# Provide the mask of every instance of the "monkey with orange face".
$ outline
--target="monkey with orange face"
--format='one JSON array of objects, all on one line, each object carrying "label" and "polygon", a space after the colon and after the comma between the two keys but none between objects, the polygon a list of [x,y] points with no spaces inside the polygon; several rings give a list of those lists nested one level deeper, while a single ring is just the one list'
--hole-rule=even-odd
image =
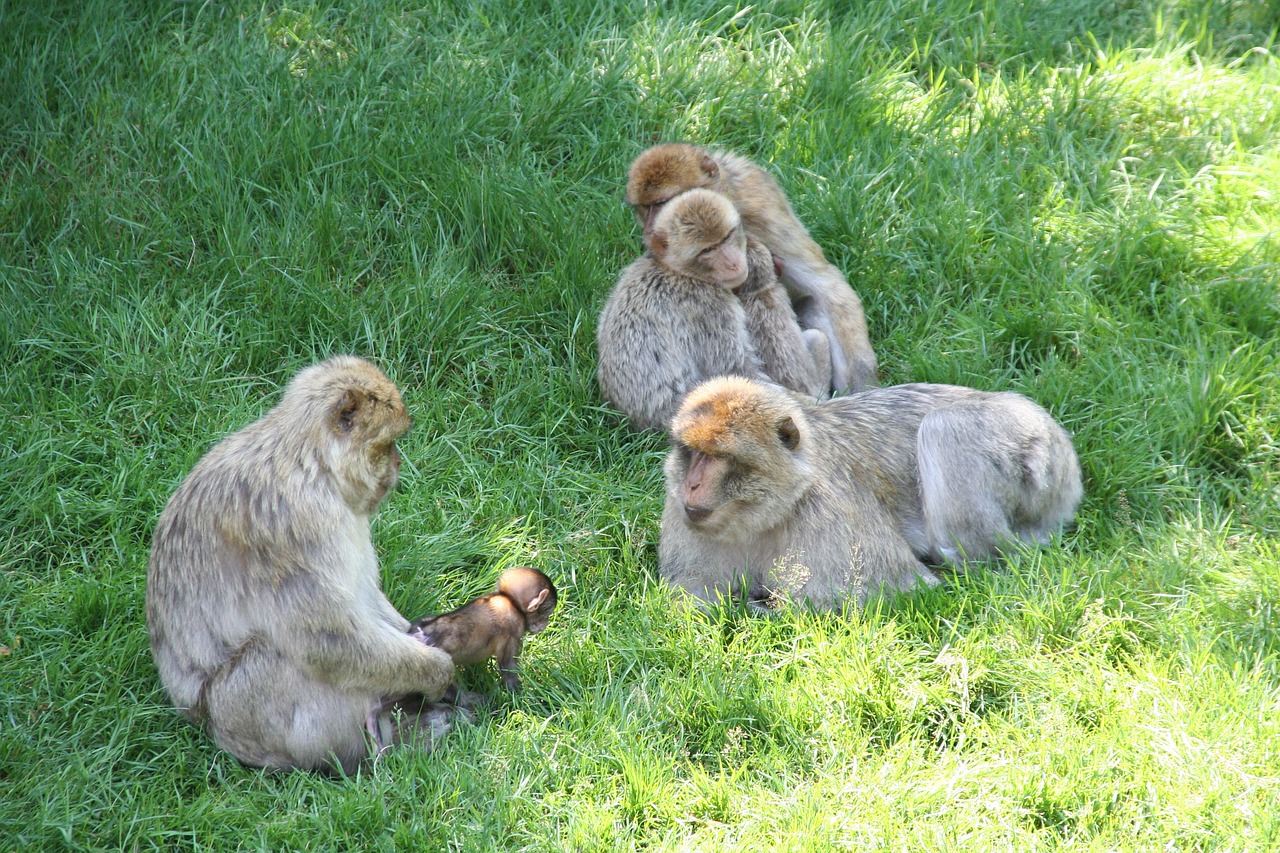
[{"label": "monkey with orange face", "polygon": [[1069,435],[1044,409],[1022,395],[935,384],[914,384],[875,389],[814,404],[777,387],[734,376],[707,381],[689,393],[671,424],[672,448],[665,463],[666,497],[659,543],[659,567],[662,578],[707,604],[722,596],[787,596],[821,607],[833,607],[845,599],[937,583],[933,567],[995,557],[1012,543],[1042,544],[1071,519],[1082,494],[1080,467]]},{"label": "monkey with orange face", "polygon": [[802,332],[784,292],[777,282],[769,252],[747,234],[733,205],[725,197],[707,190],[693,190],[678,197],[657,214],[646,240],[648,251],[624,270],[600,314],[597,332],[599,385],[606,400],[642,428],[664,428],[685,392],[702,380],[727,373],[778,382],[810,396],[825,396],[830,382],[831,358],[826,337],[815,331]]},{"label": "monkey with orange face", "polygon": [[626,189],[626,201],[633,209],[647,236],[651,233],[663,208],[674,198],[693,188],[711,189],[726,196],[737,209],[746,232],[763,243],[773,255],[782,284],[786,287],[801,329],[819,331],[829,341],[832,375],[830,391],[838,394],[876,385],[877,362],[870,340],[860,298],[837,268],[828,262],[822,250],[797,217],[774,177],[751,161],[730,152],[706,149],[686,143],[668,143],[654,146],[641,153],[630,166]]}]

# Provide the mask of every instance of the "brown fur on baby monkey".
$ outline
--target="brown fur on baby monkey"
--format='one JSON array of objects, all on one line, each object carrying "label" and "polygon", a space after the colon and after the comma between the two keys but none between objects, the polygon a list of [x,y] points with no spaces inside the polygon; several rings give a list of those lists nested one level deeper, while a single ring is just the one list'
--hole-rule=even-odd
[{"label": "brown fur on baby monkey", "polygon": [[557,593],[551,580],[541,571],[528,567],[515,567],[501,574],[496,592],[478,598],[449,613],[420,619],[411,624],[409,634],[423,643],[442,649],[459,665],[480,663],[495,657],[505,685],[512,691],[520,690],[517,663],[525,634],[537,634],[544,630],[557,603]]}]

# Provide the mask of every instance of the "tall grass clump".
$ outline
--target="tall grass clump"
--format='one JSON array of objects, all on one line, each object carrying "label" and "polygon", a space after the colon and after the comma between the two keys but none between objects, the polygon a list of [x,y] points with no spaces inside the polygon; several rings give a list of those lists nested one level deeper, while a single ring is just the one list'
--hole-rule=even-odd
[{"label": "tall grass clump", "polygon": [[[109,2],[0,4],[0,511],[0,836],[6,849],[830,850],[1265,850],[1280,844],[1280,369],[1280,16],[1269,2],[922,0],[756,4],[539,2]],[[885,382],[937,381],[1020,391],[1042,403],[1074,433],[1087,485],[1077,524],[1056,545],[958,576],[942,588],[829,614],[789,606],[770,617],[684,610],[655,575],[663,438],[631,431],[602,406],[594,381],[596,314],[617,274],[640,250],[639,230],[620,199],[627,163],[653,140],[686,139],[737,150],[771,168],[812,233],[862,296]],[[461,674],[491,704],[433,753],[393,752],[349,780],[247,771],[170,710],[151,663],[142,610],[150,533],[169,494],[214,441],[262,415],[295,370],[339,351],[372,357],[401,388],[416,424],[403,443],[402,483],[372,525],[389,598],[410,617],[450,608],[488,589],[502,567],[532,562],[553,575],[564,596],[550,629],[526,645],[524,693],[508,696],[485,669]]]}]

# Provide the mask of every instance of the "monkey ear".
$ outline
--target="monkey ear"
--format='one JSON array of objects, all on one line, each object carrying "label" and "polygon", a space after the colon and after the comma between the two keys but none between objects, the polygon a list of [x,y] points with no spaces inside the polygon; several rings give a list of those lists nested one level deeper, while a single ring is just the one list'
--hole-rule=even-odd
[{"label": "monkey ear", "polygon": [[664,256],[669,246],[669,239],[667,233],[663,231],[653,230],[647,238],[647,243],[651,251],[660,258]]},{"label": "monkey ear", "polygon": [[525,605],[524,609],[526,613],[534,613],[547,597],[550,591],[544,588],[537,596],[532,599]]},{"label": "monkey ear", "polygon": [[777,425],[777,433],[780,441],[786,449],[793,451],[797,449],[800,441],[800,435],[798,427],[791,417],[786,417]]},{"label": "monkey ear", "polygon": [[337,433],[346,434],[351,432],[359,419],[360,410],[365,406],[368,396],[365,391],[358,389],[346,389],[338,400],[330,409],[330,428]]},{"label": "monkey ear", "polygon": [[716,179],[719,174],[719,169],[718,165],[714,159],[708,155],[704,155],[701,160],[700,165],[703,172],[711,179]]}]

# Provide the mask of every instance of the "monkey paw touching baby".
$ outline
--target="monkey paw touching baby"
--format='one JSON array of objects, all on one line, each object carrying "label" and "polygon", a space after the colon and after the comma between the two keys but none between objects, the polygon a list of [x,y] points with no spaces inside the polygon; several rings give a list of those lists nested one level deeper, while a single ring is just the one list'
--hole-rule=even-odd
[{"label": "monkey paw touching baby", "polygon": [[418,619],[410,625],[409,634],[423,643],[444,650],[457,665],[480,663],[495,658],[504,683],[512,692],[521,689],[516,664],[526,635],[537,634],[544,630],[557,603],[557,593],[551,580],[543,572],[527,567],[515,567],[501,574],[495,593],[482,596],[448,613]]}]

